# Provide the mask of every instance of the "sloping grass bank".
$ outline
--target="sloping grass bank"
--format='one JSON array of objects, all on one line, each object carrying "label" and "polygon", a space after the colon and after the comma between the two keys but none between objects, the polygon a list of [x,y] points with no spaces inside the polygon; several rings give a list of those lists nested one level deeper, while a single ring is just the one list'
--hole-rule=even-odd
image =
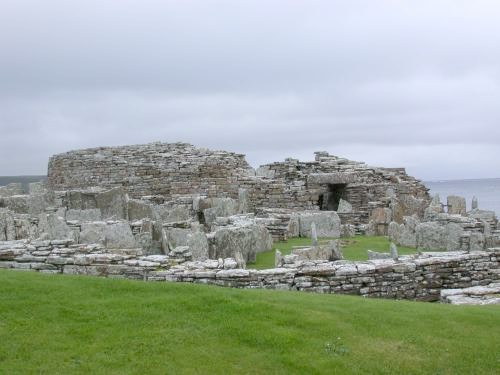
[{"label": "sloping grass bank", "polygon": [[366,299],[358,297],[255,290],[239,290],[187,284],[151,283],[72,276],[48,275],[24,272],[0,270],[0,374],[430,374],[494,374],[500,366],[500,306],[464,307],[412,302]]},{"label": "sloping grass bank", "polygon": [[[345,259],[356,261],[367,260],[367,249],[379,252],[389,252],[390,241],[385,236],[357,236],[352,238],[342,239],[342,251]],[[290,254],[294,246],[311,246],[311,238],[292,238],[287,241],[281,242],[275,242],[271,251],[264,252],[257,254],[257,258],[255,263],[248,264],[248,268],[264,269],[269,268],[274,268],[275,249],[279,249],[282,254],[286,255]],[[416,249],[412,248],[399,246],[397,251],[401,255],[416,254]],[[327,238],[322,238],[319,242],[327,241]]]}]

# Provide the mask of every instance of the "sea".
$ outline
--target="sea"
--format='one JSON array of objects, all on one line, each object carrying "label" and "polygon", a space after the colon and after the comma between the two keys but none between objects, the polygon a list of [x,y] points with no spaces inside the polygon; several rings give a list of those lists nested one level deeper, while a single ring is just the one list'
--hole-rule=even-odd
[{"label": "sea", "polygon": [[495,211],[497,216],[500,216],[500,178],[492,178],[490,179],[474,179],[456,180],[434,181],[428,181],[423,183],[430,189],[430,195],[439,194],[442,202],[446,204],[446,197],[450,195],[457,195],[466,198],[467,210],[471,209],[472,196],[478,197],[478,209]]}]

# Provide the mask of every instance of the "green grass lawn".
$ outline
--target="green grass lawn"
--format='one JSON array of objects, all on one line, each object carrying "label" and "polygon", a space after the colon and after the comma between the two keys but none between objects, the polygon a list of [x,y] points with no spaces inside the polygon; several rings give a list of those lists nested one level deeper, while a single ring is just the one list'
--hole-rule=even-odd
[{"label": "green grass lawn", "polygon": [[500,367],[500,306],[456,306],[404,301],[379,300],[350,296],[322,295],[294,292],[228,289],[211,286],[168,283],[153,283],[74,276],[48,275],[27,272],[0,270],[0,374],[314,374],[494,374]]},{"label": "green grass lawn", "polygon": [[[379,252],[389,252],[389,248],[390,242],[385,236],[357,236],[349,239],[342,239],[342,251],[345,259],[350,260],[367,260],[367,249]],[[289,255],[294,246],[311,246],[311,238],[292,238],[284,242],[275,242],[272,250],[257,254],[256,263],[249,263],[247,268],[254,268],[259,269],[274,268],[275,249],[279,249],[283,255]],[[413,248],[398,246],[398,254],[403,255],[412,254],[416,253],[416,249]],[[328,238],[321,238],[320,242],[328,241]]]}]

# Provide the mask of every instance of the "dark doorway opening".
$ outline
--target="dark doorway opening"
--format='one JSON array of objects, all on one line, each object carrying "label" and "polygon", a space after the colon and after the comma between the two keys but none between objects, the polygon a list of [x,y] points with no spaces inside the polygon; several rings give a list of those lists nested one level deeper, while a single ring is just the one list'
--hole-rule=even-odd
[{"label": "dark doorway opening", "polygon": [[331,211],[337,211],[339,205],[340,199],[345,198],[346,184],[328,184],[326,191],[321,194],[319,198],[319,204],[320,210]]}]

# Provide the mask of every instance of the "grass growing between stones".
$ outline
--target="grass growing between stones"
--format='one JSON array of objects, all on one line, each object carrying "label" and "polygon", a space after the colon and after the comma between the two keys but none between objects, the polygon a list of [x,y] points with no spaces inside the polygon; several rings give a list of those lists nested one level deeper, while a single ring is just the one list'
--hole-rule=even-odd
[{"label": "grass growing between stones", "polygon": [[257,290],[239,290],[188,284],[151,283],[73,276],[47,275],[15,271],[0,270],[0,374],[332,374],[496,374],[500,364],[500,306],[457,306],[401,301],[366,299],[358,297]]},{"label": "grass growing between stones", "polygon": [[[367,260],[367,250],[369,249],[373,251],[389,253],[389,249],[390,241],[385,236],[358,236],[348,239],[342,239],[342,251],[346,260]],[[311,246],[311,238],[292,238],[287,241],[281,242],[275,242],[272,250],[257,254],[255,263],[248,264],[248,268],[264,269],[269,268],[274,268],[275,249],[279,249],[284,256],[290,254],[294,246]],[[398,253],[401,255],[415,254],[417,249],[407,247],[398,247]],[[327,241],[327,238],[322,238],[319,242]]]}]

